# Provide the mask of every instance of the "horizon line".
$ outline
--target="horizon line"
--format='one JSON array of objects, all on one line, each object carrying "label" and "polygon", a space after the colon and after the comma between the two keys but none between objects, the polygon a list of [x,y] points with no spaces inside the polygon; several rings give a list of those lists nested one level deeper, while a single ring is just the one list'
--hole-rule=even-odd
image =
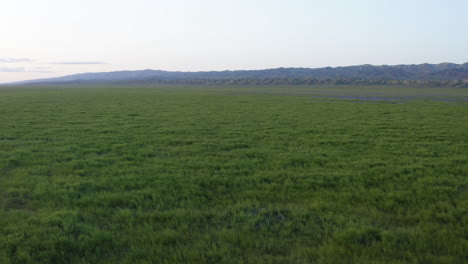
[{"label": "horizon line", "polygon": [[445,62],[439,63],[425,63],[403,64],[359,64],[344,66],[335,66],[313,67],[278,67],[272,68],[250,69],[221,70],[210,70],[188,71],[181,71],[154,69],[130,70],[118,70],[108,71],[86,72],[82,72],[73,74],[61,75],[53,77],[34,79],[30,79],[19,81],[10,82],[4,83],[0,83],[0,85],[16,84],[25,82],[52,79],[65,77],[86,74],[110,73],[121,72],[131,72],[154,71],[166,72],[185,73],[198,73],[221,72],[249,71],[262,71],[282,69],[322,69],[333,68],[331,69],[340,68],[355,67],[364,66],[383,67],[387,66],[391,67],[400,66],[409,66],[432,65],[439,65],[446,64],[461,65],[468,64],[468,62],[461,63]]}]

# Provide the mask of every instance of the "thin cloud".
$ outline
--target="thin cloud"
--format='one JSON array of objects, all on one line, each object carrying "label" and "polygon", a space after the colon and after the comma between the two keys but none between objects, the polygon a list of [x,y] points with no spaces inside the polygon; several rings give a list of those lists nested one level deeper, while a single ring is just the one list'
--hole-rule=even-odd
[{"label": "thin cloud", "polygon": [[29,70],[26,72],[39,73],[55,73],[54,71],[42,70]]},{"label": "thin cloud", "polygon": [[16,72],[25,72],[27,71],[23,68],[16,68],[4,67],[0,67],[0,72],[11,72],[9,73]]},{"label": "thin cloud", "polygon": [[43,68],[48,68],[46,67],[38,67],[29,69],[21,68],[2,67],[0,67],[0,73],[54,73],[53,71],[49,71],[45,69],[40,69]]},{"label": "thin cloud", "polygon": [[54,62],[49,64],[69,65],[82,65],[99,64],[107,64],[104,62],[96,62],[90,61],[92,62],[83,62],[74,61],[70,62]]},{"label": "thin cloud", "polygon": [[0,63],[10,63],[27,62],[31,62],[32,60],[28,58],[0,58]]}]

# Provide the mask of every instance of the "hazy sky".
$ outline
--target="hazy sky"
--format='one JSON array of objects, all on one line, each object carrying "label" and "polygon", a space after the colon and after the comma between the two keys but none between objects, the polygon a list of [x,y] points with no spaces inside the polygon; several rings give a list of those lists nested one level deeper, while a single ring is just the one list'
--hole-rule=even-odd
[{"label": "hazy sky", "polygon": [[51,77],[84,72],[153,69],[190,71],[215,70],[260,69],[282,67],[317,67],[368,64],[407,64],[451,62],[458,63],[468,62],[468,0],[263,0],[0,0],[0,83],[20,80]]}]

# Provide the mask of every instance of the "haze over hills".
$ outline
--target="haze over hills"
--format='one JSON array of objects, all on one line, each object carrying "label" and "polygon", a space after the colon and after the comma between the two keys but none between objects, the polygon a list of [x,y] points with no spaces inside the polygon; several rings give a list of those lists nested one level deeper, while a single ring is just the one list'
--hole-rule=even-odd
[{"label": "haze over hills", "polygon": [[183,84],[224,83],[229,82],[237,83],[241,80],[250,80],[250,83],[256,84],[261,80],[295,80],[300,83],[306,81],[317,80],[342,80],[352,80],[362,82],[368,82],[374,80],[417,81],[453,81],[464,80],[461,82],[466,83],[468,79],[468,63],[461,64],[447,63],[439,64],[399,65],[390,66],[386,65],[379,66],[365,65],[341,67],[309,68],[281,68],[261,70],[212,71],[196,72],[188,72],[153,70],[127,71],[104,72],[94,73],[85,73],[54,78],[32,80],[15,83],[16,84],[55,84],[78,83],[82,84],[91,83],[185,83]]}]

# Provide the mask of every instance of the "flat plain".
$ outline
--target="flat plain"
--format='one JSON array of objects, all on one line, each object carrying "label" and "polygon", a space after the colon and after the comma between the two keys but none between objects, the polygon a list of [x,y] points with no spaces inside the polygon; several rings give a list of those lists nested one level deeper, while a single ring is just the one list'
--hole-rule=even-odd
[{"label": "flat plain", "polygon": [[70,86],[66,87],[0,87],[0,263],[464,263],[468,257],[468,90],[460,88],[422,88],[402,86],[353,87],[349,86],[235,87]]}]

